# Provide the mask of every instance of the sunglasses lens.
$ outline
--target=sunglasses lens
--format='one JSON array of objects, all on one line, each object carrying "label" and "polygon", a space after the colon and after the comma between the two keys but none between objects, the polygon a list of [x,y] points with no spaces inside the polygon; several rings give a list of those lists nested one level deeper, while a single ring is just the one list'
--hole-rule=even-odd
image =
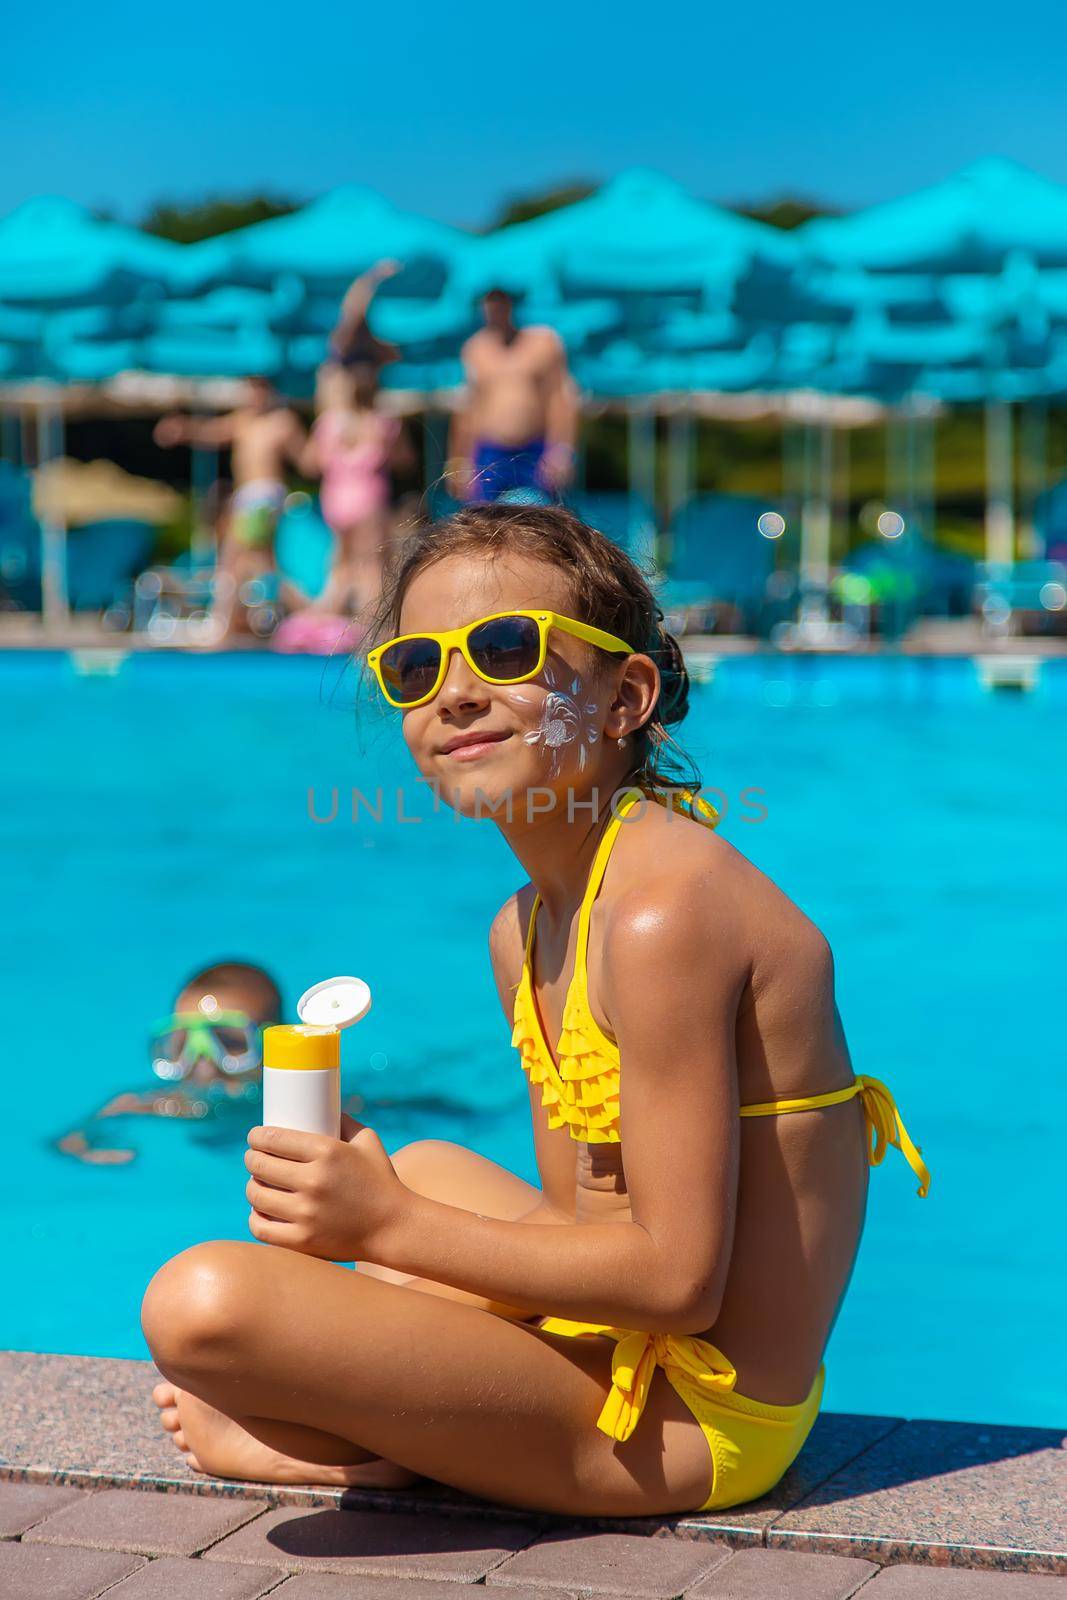
[{"label": "sunglasses lens", "polygon": [[479,671],[497,681],[519,681],[533,672],[539,659],[540,639],[537,623],[529,617],[502,617],[485,622],[471,632],[468,643],[471,656]]},{"label": "sunglasses lens", "polygon": [[441,657],[440,645],[431,638],[413,638],[397,642],[385,650],[380,661],[381,674],[391,697],[399,705],[414,703],[430,693],[439,673]]}]

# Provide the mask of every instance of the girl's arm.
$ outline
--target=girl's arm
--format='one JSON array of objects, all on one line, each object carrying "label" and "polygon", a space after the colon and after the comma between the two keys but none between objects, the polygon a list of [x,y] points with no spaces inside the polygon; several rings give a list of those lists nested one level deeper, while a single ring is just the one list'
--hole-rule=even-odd
[{"label": "girl's arm", "polygon": [[622,1058],[621,1134],[632,1221],[580,1224],[548,1229],[484,1218],[416,1195],[403,1204],[382,1237],[388,1265],[533,1311],[660,1332],[701,1333],[715,1324],[733,1245],[739,1138],[734,1031],[737,1005],[748,974],[739,930],[704,878],[635,891],[617,906],[605,940],[601,988]]}]

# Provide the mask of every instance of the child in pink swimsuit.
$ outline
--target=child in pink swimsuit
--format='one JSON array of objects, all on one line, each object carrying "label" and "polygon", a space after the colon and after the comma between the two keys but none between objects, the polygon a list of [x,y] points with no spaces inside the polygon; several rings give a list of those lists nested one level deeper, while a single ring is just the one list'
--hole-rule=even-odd
[{"label": "child in pink swimsuit", "polygon": [[318,452],[322,473],[320,500],[324,518],[339,536],[385,509],[389,498],[388,460],[399,432],[399,421],[370,412],[364,413],[364,425],[356,442],[348,442],[351,419],[358,414],[335,409],[324,412],[313,425],[312,434]]},{"label": "child in pink swimsuit", "polygon": [[402,433],[400,421],[376,411],[376,375],[347,373],[333,365],[323,369],[325,406],[313,426],[310,437],[311,464],[321,475],[320,501],[323,515],[338,540],[327,585],[315,607],[336,612],[373,604],[380,591],[388,524],[390,485],[388,467]]}]

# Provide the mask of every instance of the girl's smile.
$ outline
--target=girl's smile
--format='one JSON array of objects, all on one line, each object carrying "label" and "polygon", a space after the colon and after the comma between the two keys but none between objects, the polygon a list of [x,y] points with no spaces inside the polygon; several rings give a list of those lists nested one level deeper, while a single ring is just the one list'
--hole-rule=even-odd
[{"label": "girl's smile", "polygon": [[443,747],[442,753],[464,762],[476,760],[493,751],[495,747],[511,738],[510,732],[472,732],[468,734],[458,734]]}]

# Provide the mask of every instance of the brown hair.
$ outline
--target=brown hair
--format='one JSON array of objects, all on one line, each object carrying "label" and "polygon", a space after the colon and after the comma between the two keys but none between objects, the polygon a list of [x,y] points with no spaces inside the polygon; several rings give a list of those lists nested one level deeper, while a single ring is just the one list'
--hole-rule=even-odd
[{"label": "brown hair", "polygon": [[616,543],[563,507],[490,504],[465,508],[439,523],[416,526],[396,554],[366,636],[366,648],[399,632],[403,599],[416,576],[434,563],[452,556],[474,554],[491,559],[515,551],[564,572],[571,585],[575,618],[625,639],[636,653],[648,654],[659,668],[661,692],[649,721],[634,732],[635,756],[630,781],[649,790],[682,786],[697,790],[702,782],[697,767],[666,730],[683,720],[688,708],[689,679],[679,642],[662,627],[663,615],[644,572]]},{"label": "brown hair", "polygon": [[188,977],[179,990],[201,989],[207,994],[216,986],[239,991],[254,1009],[260,1009],[267,1021],[279,1020],[283,1010],[283,1001],[278,985],[266,970],[257,965],[236,960],[225,960],[198,969]]}]

